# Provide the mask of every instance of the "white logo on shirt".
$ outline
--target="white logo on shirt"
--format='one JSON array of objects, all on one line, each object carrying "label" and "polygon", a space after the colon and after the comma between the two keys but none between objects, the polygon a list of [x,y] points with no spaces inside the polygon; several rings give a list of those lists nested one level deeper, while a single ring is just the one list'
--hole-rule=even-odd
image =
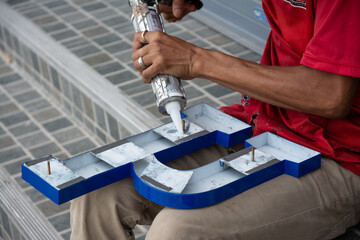
[{"label": "white logo on shirt", "polygon": [[300,8],[306,9],[306,0],[283,0],[286,2],[290,3],[292,6]]}]

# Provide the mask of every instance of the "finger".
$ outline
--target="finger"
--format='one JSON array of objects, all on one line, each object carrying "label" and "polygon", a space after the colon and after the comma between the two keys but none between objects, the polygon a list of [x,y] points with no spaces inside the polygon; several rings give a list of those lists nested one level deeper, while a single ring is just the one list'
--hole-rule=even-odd
[{"label": "finger", "polygon": [[142,73],[144,70],[150,66],[151,66],[151,62],[150,64],[151,59],[147,56],[149,55],[146,55],[142,57],[142,62],[144,63],[145,67],[144,69],[140,64],[139,61],[140,58],[139,58],[134,61],[134,65],[137,70]]},{"label": "finger", "polygon": [[174,17],[172,13],[162,13],[163,18],[168,21],[171,22],[175,22],[180,19],[177,19],[179,18]]},{"label": "finger", "polygon": [[[173,13],[174,5],[173,3],[171,6],[160,4],[159,7],[160,12],[163,14],[170,14],[174,17]],[[181,8],[187,13],[191,12],[196,11],[196,7],[195,4],[185,1],[182,7]],[[175,1],[175,7],[177,3]]]},{"label": "finger", "polygon": [[185,1],[183,0],[173,0],[172,4],[173,14],[176,17],[181,19],[184,15]]},{"label": "finger", "polygon": [[175,22],[179,20],[181,20],[173,15],[173,11],[172,6],[168,6],[160,4],[159,6],[160,10],[160,11],[162,14],[163,19],[165,19],[167,21],[171,22]]},{"label": "finger", "polygon": [[172,6],[162,5],[164,4],[159,4],[159,9],[161,13],[163,13],[172,14],[173,10],[172,11]]},{"label": "finger", "polygon": [[148,32],[144,33],[144,38],[145,36],[146,42],[142,36],[143,32],[142,30],[141,32],[139,32],[135,33],[134,38],[133,45],[133,49],[136,50],[144,46],[147,42],[147,38]]},{"label": "finger", "polygon": [[137,71],[140,72],[141,75],[142,73],[145,69],[141,68],[138,63],[138,61],[134,61],[133,64],[134,62],[134,66]]},{"label": "finger", "polygon": [[[150,43],[157,39],[160,39],[166,34],[160,31],[153,32],[147,31],[144,35],[146,42],[143,38],[142,35],[143,32],[137,32],[134,37],[134,41],[133,46],[134,46],[135,42],[139,42],[143,45],[147,43]],[[135,46],[136,48],[137,46],[137,45]]]},{"label": "finger", "polygon": [[136,39],[134,38],[133,44],[132,48],[133,46],[133,50],[137,50],[143,47],[143,43],[142,43]]},{"label": "finger", "polygon": [[142,56],[148,55],[149,51],[149,48],[148,50],[147,46],[144,47],[134,51],[132,54],[132,59],[133,61],[137,61],[138,58]]},{"label": "finger", "polygon": [[135,33],[134,38],[133,45],[133,49],[136,50],[141,48],[145,45],[150,42],[148,38],[149,33],[150,34],[153,35],[154,32],[150,32],[146,30],[144,31],[143,31]]},{"label": "finger", "polygon": [[146,56],[146,63],[151,65],[148,66],[148,67],[141,72],[142,77],[142,81],[145,83],[150,83],[152,78],[161,73],[160,66],[159,64],[156,64],[156,61],[150,54]]},{"label": "finger", "polygon": [[152,65],[150,66],[146,69],[142,71],[142,81],[145,83],[150,83],[150,82],[152,78],[153,77],[160,73],[155,66]]}]

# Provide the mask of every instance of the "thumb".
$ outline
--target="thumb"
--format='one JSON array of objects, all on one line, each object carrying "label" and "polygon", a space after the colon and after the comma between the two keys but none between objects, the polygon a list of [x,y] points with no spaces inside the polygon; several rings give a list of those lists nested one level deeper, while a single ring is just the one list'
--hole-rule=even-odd
[{"label": "thumb", "polygon": [[185,2],[184,0],[173,0],[172,7],[173,11],[173,15],[178,18],[182,18],[184,14]]}]

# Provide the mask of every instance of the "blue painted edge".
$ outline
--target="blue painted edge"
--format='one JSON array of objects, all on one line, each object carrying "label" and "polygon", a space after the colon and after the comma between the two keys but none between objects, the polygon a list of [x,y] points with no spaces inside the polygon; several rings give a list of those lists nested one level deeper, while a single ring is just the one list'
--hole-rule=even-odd
[{"label": "blue painted edge", "polygon": [[181,118],[186,118],[188,116],[181,111],[180,114],[181,114]]},{"label": "blue painted edge", "polygon": [[166,149],[158,152],[153,154],[160,162],[165,163],[186,155],[196,151],[207,147],[211,145],[216,144],[216,131],[213,132],[209,133],[208,133],[202,136],[197,137],[183,143]]},{"label": "blue painted edge", "polygon": [[59,194],[58,190],[49,184],[43,179],[32,171],[24,164],[23,163],[21,167],[22,171],[22,179],[29,183],[31,185],[55,203],[59,205],[60,204]]},{"label": "blue painted edge", "polygon": [[131,163],[115,168],[109,170],[93,176],[59,190],[59,204],[61,204],[85,194],[118,181],[126,178],[131,176]]},{"label": "blue painted edge", "polygon": [[317,155],[312,157],[300,163],[296,163],[288,160],[284,160],[285,162],[285,169],[284,173],[291,176],[299,178],[300,177],[321,167],[321,153]]},{"label": "blue painted edge", "polygon": [[247,139],[251,138],[251,135],[252,131],[250,125],[249,127],[237,132],[230,134],[225,133],[220,131],[216,131],[216,143],[225,147],[230,147],[243,142]]},{"label": "blue painted edge", "polygon": [[[206,192],[191,194],[184,194],[170,193],[157,188],[150,185],[137,176],[131,163],[108,170],[59,190],[49,184],[33,172],[24,164],[22,166],[22,178],[58,205],[82,195],[110,184],[128,177],[132,176],[134,185],[138,192],[146,198],[161,205],[174,208],[185,209],[199,208],[209,206],[218,203],[249,189],[283,174],[287,174],[295,177],[299,177],[320,167],[321,163],[321,154],[319,154],[299,164],[288,160],[285,160],[241,178],[233,182],[219,188]],[[251,136],[251,128],[232,134],[228,134],[218,131],[212,132],[159,152],[154,154],[159,161],[164,163],[211,145],[216,144],[222,145],[226,147],[243,142],[247,138]],[[245,142],[245,148],[252,146],[246,140]]]},{"label": "blue painted edge", "polygon": [[[55,203],[60,204],[102,187],[131,176],[131,165],[130,163],[104,172],[83,180],[61,189],[60,190],[52,186],[38,176],[23,164],[22,168],[23,179],[32,185]],[[225,147],[229,147],[244,142],[246,139],[251,137],[251,125],[249,127],[234,133],[227,134],[220,131],[214,131],[192,139],[188,141],[153,154],[160,162],[165,163],[188,154],[215,144],[221,145]],[[181,117],[185,118],[188,116],[181,111]]]},{"label": "blue painted edge", "polygon": [[253,146],[251,144],[246,141],[245,142],[244,148],[247,148]]},{"label": "blue painted edge", "polygon": [[[23,173],[23,179],[32,185],[55,203],[57,204],[61,204],[85,194],[115,182],[131,176],[131,166],[130,163],[104,172],[78,182],[59,190],[49,184],[38,176],[25,166],[22,169],[26,169]],[[248,136],[248,127],[238,133],[227,134],[218,131],[214,131],[195,138],[183,143],[155,153],[154,155],[160,162],[165,163],[188,154],[207,147],[214,144],[222,145],[226,147],[231,142],[234,144],[238,144],[244,141]],[[234,135],[234,136],[230,141],[229,139]]]},{"label": "blue painted edge", "polygon": [[171,193],[152,186],[137,176],[133,168],[132,169],[133,184],[136,190],[144,197],[160,205],[172,208],[183,209],[191,209],[200,208],[216,204],[223,201],[270,180],[283,174],[284,172],[284,162],[282,161],[251,174],[243,177],[233,182],[216,189],[204,192],[191,194],[185,194]]},{"label": "blue painted edge", "polygon": [[38,190],[55,203],[59,205],[73,199],[90,192],[115,182],[131,176],[131,163],[115,168],[109,170],[93,176],[71,185],[67,187],[60,189],[55,188],[33,172],[24,164],[22,166],[22,177],[25,181],[29,183]]},{"label": "blue painted edge", "polygon": [[251,137],[251,126],[240,131],[230,134],[219,131],[214,131],[198,137],[192,139],[188,141],[153,154],[160,162],[165,163],[173,160],[196,151],[210,146],[216,144],[221,145],[225,147],[230,147],[243,142],[247,139]]},{"label": "blue painted edge", "polygon": [[[300,177],[317,169],[321,167],[321,153],[318,154],[300,163],[298,163],[288,160],[282,160],[285,162],[284,169],[284,174],[299,178]],[[252,146],[251,144],[246,141],[244,147],[247,148]]]}]

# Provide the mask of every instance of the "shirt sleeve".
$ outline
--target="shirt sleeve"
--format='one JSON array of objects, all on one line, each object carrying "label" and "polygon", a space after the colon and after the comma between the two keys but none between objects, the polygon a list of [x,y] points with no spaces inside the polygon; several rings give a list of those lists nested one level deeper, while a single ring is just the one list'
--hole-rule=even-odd
[{"label": "shirt sleeve", "polygon": [[326,0],[317,0],[314,4],[315,12],[314,33],[312,38],[306,48],[301,60],[301,64],[315,69],[342,75],[356,77],[360,78],[360,1],[334,0],[330,1]]}]

